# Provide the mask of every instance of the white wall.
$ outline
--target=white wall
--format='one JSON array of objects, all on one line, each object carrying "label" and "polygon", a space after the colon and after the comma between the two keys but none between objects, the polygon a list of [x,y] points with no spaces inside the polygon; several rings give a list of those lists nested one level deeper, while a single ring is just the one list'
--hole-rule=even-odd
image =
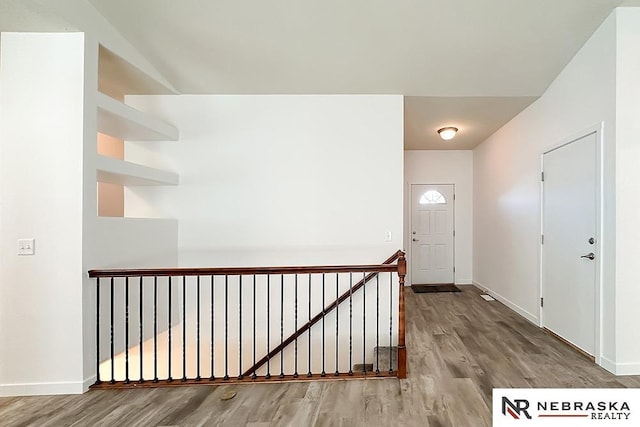
[{"label": "white wall", "polygon": [[117,31],[103,15],[99,13],[89,1],[83,0],[57,0],[53,1],[33,0],[20,0],[20,7],[36,16],[35,23],[28,19],[18,21],[9,24],[9,28],[5,30],[30,32],[37,31],[80,31],[91,35],[105,47],[114,52],[145,73],[161,83],[171,90],[175,90],[166,80],[138,51],[134,46]]},{"label": "white wall", "polygon": [[[146,266],[177,266],[177,224],[175,220],[102,219],[97,217],[96,196],[96,106],[98,41],[90,35],[78,33],[41,34],[35,33],[2,33],[0,84],[0,234],[0,339],[4,344],[0,348],[0,395],[79,393],[94,381],[95,369],[95,282],[87,278],[87,270],[96,268]],[[16,252],[18,238],[36,238],[36,256],[18,257]]]},{"label": "white wall", "polygon": [[616,69],[617,88],[616,95],[617,122],[616,133],[616,231],[616,344],[617,350],[616,369],[619,374],[640,374],[640,341],[637,333],[640,322],[640,314],[638,310],[640,306],[640,269],[637,264],[640,253],[640,223],[637,216],[640,211],[640,170],[637,163],[640,155],[640,8],[622,8],[617,10],[617,46]]},{"label": "white wall", "polygon": [[[82,200],[82,267],[83,345],[83,384],[90,385],[95,381],[96,363],[96,279],[89,279],[87,271],[92,269],[115,268],[175,267],[178,263],[178,225],[175,219],[160,218],[154,219],[132,218],[98,218],[96,175],[97,148],[96,99],[98,88],[98,38],[93,34],[85,34],[84,77],[84,124]],[[101,338],[101,360],[108,356],[107,348],[108,334],[104,329]],[[109,302],[104,294],[101,302],[102,324],[107,326],[106,315]],[[116,298],[115,312],[123,311],[124,298]],[[130,316],[137,316],[137,304],[134,297],[131,303]],[[115,292],[117,297],[123,294],[121,282]],[[118,330],[124,316],[117,318],[115,326]],[[116,340],[116,351],[120,350],[125,344]],[[147,304],[144,309],[148,315],[151,310],[151,305]],[[165,296],[161,296],[158,303],[162,303]],[[137,331],[133,331],[131,336],[137,336]],[[107,283],[103,282],[102,287],[106,289]]]},{"label": "white wall", "polygon": [[[126,204],[127,216],[158,216],[178,219],[180,260],[182,265],[220,266],[229,265],[266,265],[381,262],[402,246],[402,135],[403,109],[402,96],[176,96],[128,97],[128,102],[167,120],[181,129],[180,143],[162,143],[149,150],[148,145],[127,143],[126,158],[179,171],[182,183],[174,188],[146,188],[128,189]],[[392,232],[393,241],[385,242],[386,231]]]},{"label": "white wall", "polygon": [[[0,283],[0,395],[29,394],[82,391],[82,194],[84,39],[82,34],[3,33],[1,42],[0,99]],[[35,255],[17,257],[16,252],[18,238],[36,238]]]},{"label": "white wall", "polygon": [[[179,219],[179,262],[184,266],[222,266],[305,265],[379,263],[402,247],[403,141],[403,101],[401,96],[160,96],[144,97],[130,96],[127,102],[177,125],[181,133],[181,141],[156,144],[126,143],[126,159],[179,172],[181,184],[174,188],[128,188],[125,209],[128,216],[159,216]],[[360,347],[361,316],[354,321],[354,363],[361,363],[363,351],[372,358],[375,341],[375,286],[369,284],[366,348]],[[265,285],[261,283],[257,291],[261,311],[268,305],[272,308],[271,348],[280,342],[278,315],[280,300],[276,295],[267,300]],[[388,319],[390,309],[397,326],[397,279],[392,301],[388,300],[388,279],[384,279],[382,318]],[[290,282],[285,297],[285,337],[294,330],[293,317],[294,298]],[[348,308],[340,306],[341,348],[348,348],[349,342],[345,329],[349,324]],[[321,310],[321,284],[315,276],[311,296],[313,314]],[[308,317],[308,291],[302,286],[299,297],[301,319]],[[314,364],[318,367],[321,336],[317,326],[313,332]],[[362,313],[362,291],[354,296],[354,313]],[[192,285],[188,292],[187,307],[194,311],[195,301]],[[264,320],[256,335],[261,346],[265,343]],[[285,351],[286,369],[291,369],[293,349]],[[336,296],[333,286],[327,286],[327,304]],[[237,301],[237,285],[231,284],[231,301]],[[237,326],[232,315],[229,331],[235,337]],[[342,357],[339,369],[348,370],[348,358]],[[222,286],[216,288],[218,304],[222,304]],[[245,333],[245,347],[250,344],[251,333]],[[300,348],[301,360],[305,360],[306,346]],[[384,242],[388,231],[392,233],[392,242]],[[253,307],[247,300],[243,306],[246,312]],[[380,342],[387,346],[388,337],[382,336]],[[342,281],[340,293],[349,289]],[[206,289],[201,298],[208,300]],[[245,300],[251,295],[245,290]]]},{"label": "white wall", "polygon": [[[408,262],[411,263],[410,244],[410,216],[411,212],[410,199],[410,188],[412,184],[454,184],[456,193],[455,210],[455,265],[456,269],[455,280],[457,284],[470,284],[472,280],[472,240],[473,204],[473,152],[469,150],[407,150],[404,155],[405,163],[405,234],[404,247],[407,248]],[[411,284],[410,276],[406,283]]]},{"label": "white wall", "polygon": [[615,163],[616,86],[616,12],[614,12],[591,37],[540,98],[474,150],[474,281],[534,323],[538,323],[540,287],[539,267],[540,253],[540,181],[541,153],[594,126],[604,125],[604,200],[603,226],[601,243],[603,283],[603,340],[602,357],[615,361],[615,255],[614,251],[615,233]]}]

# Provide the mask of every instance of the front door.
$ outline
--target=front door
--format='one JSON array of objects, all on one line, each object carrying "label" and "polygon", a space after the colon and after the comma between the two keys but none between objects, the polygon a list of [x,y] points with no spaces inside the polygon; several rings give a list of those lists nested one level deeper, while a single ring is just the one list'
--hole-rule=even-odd
[{"label": "front door", "polygon": [[411,278],[412,284],[454,284],[454,185],[411,185],[412,208],[411,225]]},{"label": "front door", "polygon": [[592,133],[544,154],[543,159],[543,232],[542,259],[542,322],[545,327],[590,355],[595,354],[596,282],[597,251],[596,230],[596,161],[597,133]]}]

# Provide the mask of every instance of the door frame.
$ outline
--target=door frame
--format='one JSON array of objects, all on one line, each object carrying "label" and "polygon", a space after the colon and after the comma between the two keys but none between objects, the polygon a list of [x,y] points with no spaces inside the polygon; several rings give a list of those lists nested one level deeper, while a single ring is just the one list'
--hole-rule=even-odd
[{"label": "door frame", "polygon": [[[452,225],[453,233],[453,244],[452,248],[453,252],[453,284],[456,284],[456,227],[456,187],[455,183],[412,183],[408,183],[408,196],[409,200],[408,219],[408,226],[406,234],[407,244],[409,246],[408,271],[412,271],[413,248],[411,237],[413,206],[412,190],[413,186],[424,185],[430,186],[447,185],[451,185],[453,188],[453,200],[452,209],[453,221]],[[411,285],[414,279],[412,273],[410,279],[410,283]]]},{"label": "door frame", "polygon": [[[595,133],[596,145],[596,156],[595,173],[596,179],[595,192],[595,211],[596,225],[595,236],[597,244],[593,251],[596,255],[595,276],[595,307],[594,355],[596,364],[601,365],[602,360],[602,328],[602,288],[603,284],[602,269],[602,250],[603,210],[602,197],[604,185],[603,178],[603,141],[604,121],[599,124],[589,127],[545,149],[540,155],[540,177],[544,169],[544,155]],[[543,308],[539,302],[544,298],[544,246],[541,239],[544,234],[544,183],[540,178],[540,228],[539,251],[539,288],[538,311],[539,327],[543,328],[544,320]]]}]

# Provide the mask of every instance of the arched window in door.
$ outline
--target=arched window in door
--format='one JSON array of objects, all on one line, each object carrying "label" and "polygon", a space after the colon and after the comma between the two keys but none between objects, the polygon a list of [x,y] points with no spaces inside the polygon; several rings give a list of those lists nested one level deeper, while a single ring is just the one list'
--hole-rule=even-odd
[{"label": "arched window in door", "polygon": [[445,197],[439,192],[435,190],[429,190],[422,195],[419,200],[419,204],[446,204],[447,202]]}]

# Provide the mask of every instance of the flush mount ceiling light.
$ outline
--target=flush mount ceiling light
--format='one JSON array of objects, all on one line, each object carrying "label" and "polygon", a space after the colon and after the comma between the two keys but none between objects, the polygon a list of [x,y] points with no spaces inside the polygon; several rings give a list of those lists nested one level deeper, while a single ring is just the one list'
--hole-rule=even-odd
[{"label": "flush mount ceiling light", "polygon": [[458,132],[458,128],[454,127],[445,127],[443,128],[442,128],[437,131],[440,136],[443,140],[450,140],[455,137],[456,133]]}]

